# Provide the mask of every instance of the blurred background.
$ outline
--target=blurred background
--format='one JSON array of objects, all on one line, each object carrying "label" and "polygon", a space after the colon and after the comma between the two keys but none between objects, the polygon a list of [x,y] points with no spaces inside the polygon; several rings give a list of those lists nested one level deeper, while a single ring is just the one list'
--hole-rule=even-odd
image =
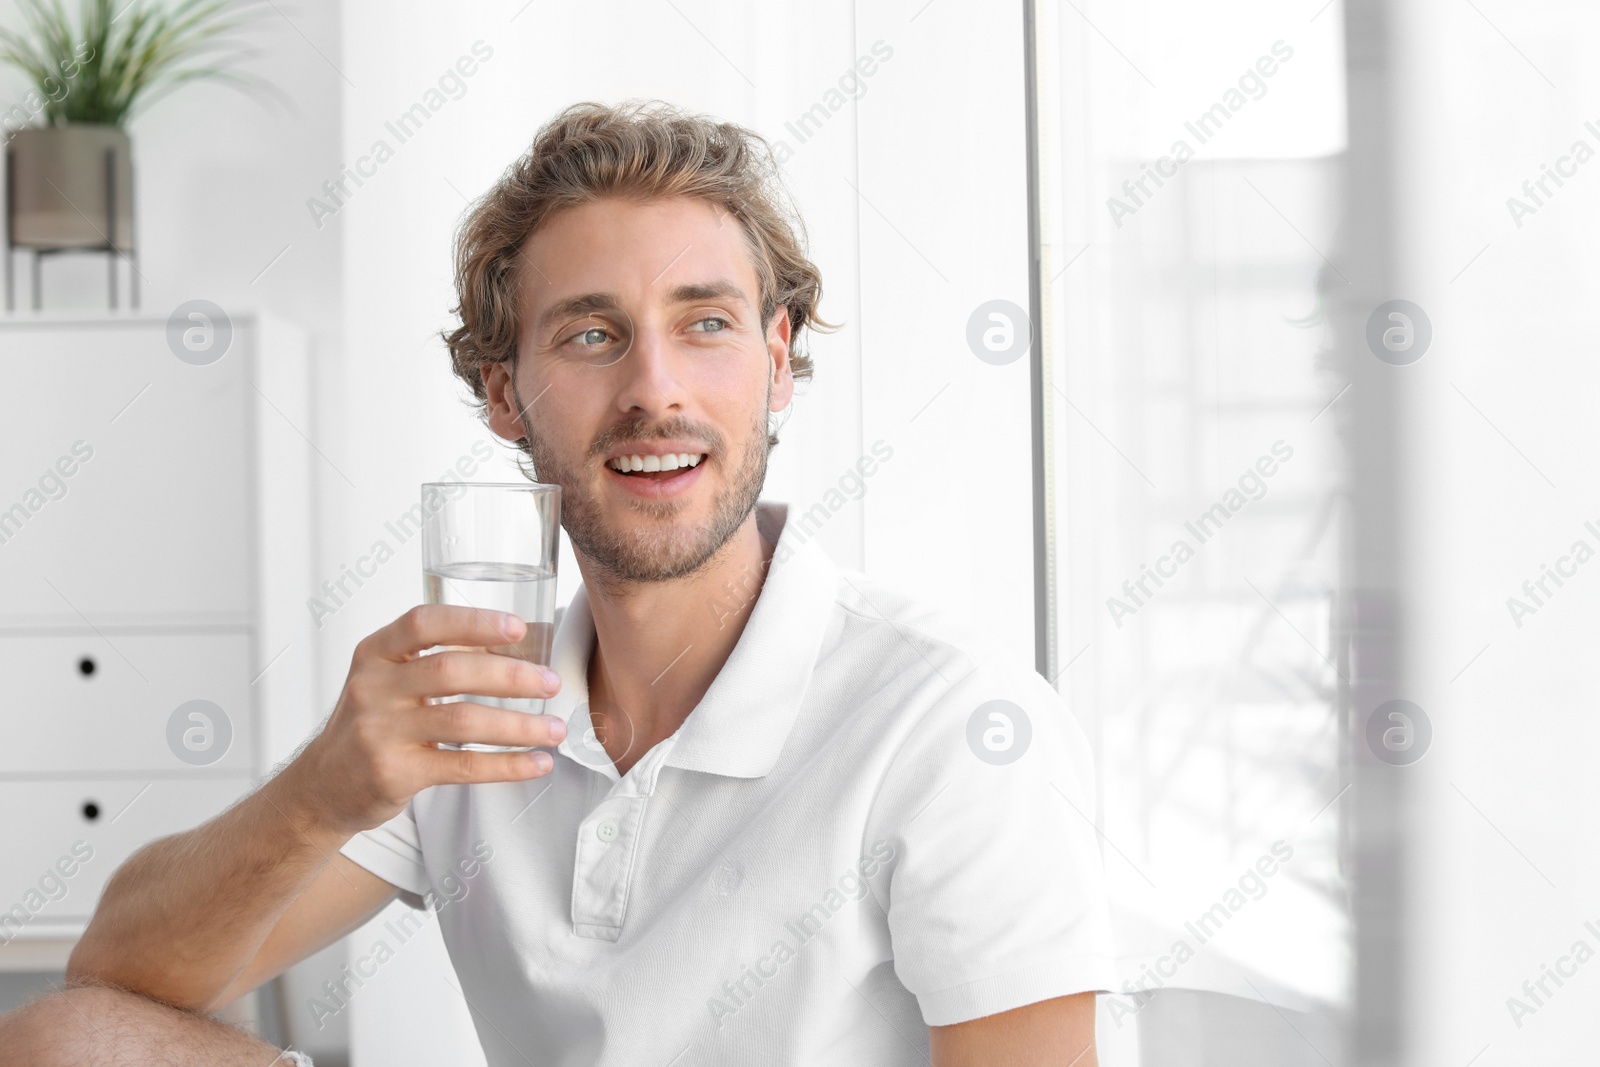
[{"label": "blurred background", "polygon": [[[822,313],[844,329],[811,339],[818,372],[787,413],[765,496],[790,502],[838,564],[939,594],[1054,684],[1090,736],[1098,762],[1098,823],[1121,949],[1122,986],[1099,1003],[1100,1062],[1110,1065],[1559,1063],[1599,1038],[1600,864],[1579,838],[1600,813],[1590,655],[1600,611],[1600,539],[1593,329],[1600,138],[1599,8],[1571,0],[1235,0],[1199,5],[1169,0],[899,0],[742,5],[724,0],[622,0],[603,9],[533,0],[236,4],[170,71],[220,69],[73,117],[55,107],[86,35],[63,37],[58,69],[28,70],[43,7],[0,0],[9,297],[0,342],[0,1011],[50,988],[111,870],[143,841],[201,822],[271,773],[333,707],[356,641],[422,599],[413,509],[423,480],[516,481],[512,453],[471,416],[437,333],[451,323],[451,237],[465,210],[566,103],[658,97],[749,126],[772,141],[825,280]],[[237,1018],[331,1066],[483,1061],[436,929],[398,935],[387,913],[234,1008]],[[172,6],[96,2],[108,46]],[[880,441],[893,455],[864,483],[853,468]],[[569,555],[560,568],[563,603],[579,578]]]}]

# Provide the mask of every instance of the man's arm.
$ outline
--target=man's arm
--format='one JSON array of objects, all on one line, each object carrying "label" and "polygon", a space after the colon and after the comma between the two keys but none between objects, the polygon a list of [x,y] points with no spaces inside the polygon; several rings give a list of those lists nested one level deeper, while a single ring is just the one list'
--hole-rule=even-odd
[{"label": "man's arm", "polygon": [[1085,992],[1034,1003],[1020,1008],[951,1025],[930,1027],[930,1041],[933,1067],[1097,1067],[1095,1047],[1095,993]]},{"label": "man's arm", "polygon": [[337,853],[347,837],[317,824],[287,775],[279,775],[231,809],[196,829],[160,839],[139,850],[112,876],[89,927],[69,958],[68,982],[96,981],[128,989],[181,1008],[209,1011],[228,1003],[371,917],[398,893],[396,888]]},{"label": "man's arm", "polygon": [[398,888],[337,852],[302,894],[297,897],[274,926],[251,961],[227,989],[220,994],[211,1008],[223,1007],[288,969],[291,965],[315,953],[363,925],[398,895]]},{"label": "man's arm", "polygon": [[[358,644],[344,690],[322,731],[284,770],[231,809],[192,830],[158,840],[137,851],[111,878],[87,930],[69,959],[68,980],[110,984],[184,1009],[208,1011],[234,998],[358,925],[392,899],[397,889],[337,854],[346,840],[397,815],[417,792],[432,785],[525,780],[546,774],[553,764],[548,753],[440,750],[437,743],[473,741],[506,746],[552,746],[565,732],[560,720],[464,701],[430,705],[429,699],[463,693],[491,696],[549,698],[559,684],[516,653],[526,625],[515,617],[460,606],[423,605]],[[475,650],[422,653],[439,645],[511,652],[491,656]]]}]

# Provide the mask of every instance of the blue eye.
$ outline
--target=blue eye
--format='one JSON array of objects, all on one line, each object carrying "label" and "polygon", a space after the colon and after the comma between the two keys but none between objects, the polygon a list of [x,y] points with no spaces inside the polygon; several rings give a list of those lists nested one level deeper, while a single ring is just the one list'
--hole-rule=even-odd
[{"label": "blue eye", "polygon": [[581,344],[588,345],[596,345],[603,344],[609,337],[608,331],[601,327],[591,327],[574,336],[574,340]]},{"label": "blue eye", "polygon": [[698,331],[700,332],[720,332],[725,329],[730,325],[725,319],[713,316],[699,320],[691,326],[691,330],[708,323],[715,323],[718,325],[713,329],[706,329]]}]

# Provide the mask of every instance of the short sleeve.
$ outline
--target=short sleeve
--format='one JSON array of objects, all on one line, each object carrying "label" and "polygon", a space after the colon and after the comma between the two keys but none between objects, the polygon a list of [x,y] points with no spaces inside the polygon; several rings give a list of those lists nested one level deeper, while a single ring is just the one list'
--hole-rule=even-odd
[{"label": "short sleeve", "polygon": [[415,817],[413,801],[387,822],[373,829],[356,834],[340,849],[341,853],[359,865],[400,889],[400,899],[415,909],[425,909],[424,898],[430,889],[430,883],[424,862]]},{"label": "short sleeve", "polygon": [[1095,818],[1093,768],[1086,737],[1053,690],[1033,672],[982,665],[952,686],[912,727],[888,766],[869,821],[866,848],[881,841],[891,847],[886,907],[897,976],[916,999],[929,1026],[954,1024],[1067,994],[1114,989],[1115,959]]}]

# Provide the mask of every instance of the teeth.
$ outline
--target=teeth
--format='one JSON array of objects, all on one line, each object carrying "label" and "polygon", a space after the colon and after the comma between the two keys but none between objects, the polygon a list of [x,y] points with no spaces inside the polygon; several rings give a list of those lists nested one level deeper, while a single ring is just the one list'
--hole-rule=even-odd
[{"label": "teeth", "polygon": [[670,471],[678,469],[698,466],[704,458],[703,454],[680,453],[659,455],[634,455],[618,457],[608,461],[608,465],[619,472],[632,471]]}]

